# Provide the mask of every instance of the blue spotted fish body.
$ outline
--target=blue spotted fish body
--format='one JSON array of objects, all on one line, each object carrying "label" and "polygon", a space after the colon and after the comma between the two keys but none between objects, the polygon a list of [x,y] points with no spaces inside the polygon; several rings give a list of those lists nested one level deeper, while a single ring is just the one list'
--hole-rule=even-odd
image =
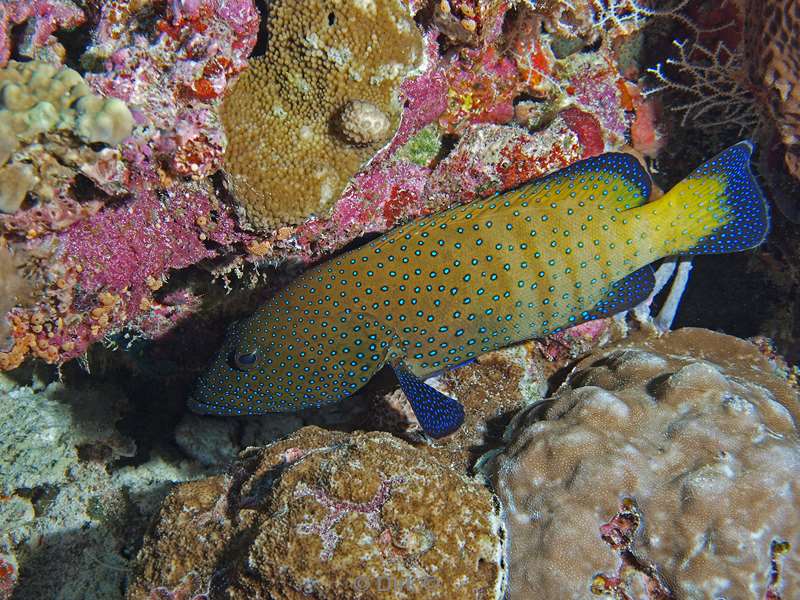
[{"label": "blue spotted fish body", "polygon": [[618,312],[645,299],[653,288],[652,262],[667,256],[732,252],[754,247],[764,239],[769,225],[768,207],[749,169],[752,146],[743,141],[704,164],[657,201],[647,203],[651,180],[630,154],[608,153],[579,163],[513,190],[409,223],[361,247],[310,269],[260,307],[252,316],[234,325],[209,370],[200,378],[190,407],[201,413],[228,415],[289,411],[340,400],[361,388],[384,364],[392,364],[423,428],[435,437],[452,432],[464,418],[460,404],[421,382],[427,376],[462,364],[479,355],[530,338],[543,336],[566,326]]}]

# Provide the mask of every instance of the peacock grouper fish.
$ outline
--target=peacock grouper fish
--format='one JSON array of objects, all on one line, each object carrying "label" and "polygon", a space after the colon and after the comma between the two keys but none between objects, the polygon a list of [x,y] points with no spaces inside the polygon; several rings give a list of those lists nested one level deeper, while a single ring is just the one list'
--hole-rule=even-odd
[{"label": "peacock grouper fish", "polygon": [[211,366],[200,378],[190,405],[195,412],[219,415],[244,415],[290,411],[342,400],[363,386],[385,363],[393,367],[423,429],[434,438],[454,432],[464,420],[463,406],[422,382],[427,376],[464,364],[481,354],[569,326],[622,311],[646,299],[654,286],[652,262],[667,256],[727,253],[753,248],[763,241],[769,228],[768,206],[750,170],[751,144],[743,140],[701,166],[659,199],[648,203],[652,182],[638,161],[629,154],[609,153],[588,159],[510,191],[411,222],[363,246],[309,269],[259,308],[253,315],[233,325]]}]

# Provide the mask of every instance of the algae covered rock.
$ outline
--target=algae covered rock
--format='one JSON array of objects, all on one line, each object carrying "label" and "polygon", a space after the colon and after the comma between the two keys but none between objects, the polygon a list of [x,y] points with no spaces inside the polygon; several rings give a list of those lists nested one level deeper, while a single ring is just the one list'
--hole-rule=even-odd
[{"label": "algae covered rock", "polygon": [[135,445],[117,431],[114,424],[121,418],[121,408],[126,400],[119,389],[111,386],[100,386],[78,390],[68,390],[62,383],[51,383],[41,394],[29,387],[15,388],[4,394],[0,407],[0,479],[0,496],[8,498],[18,490],[60,485],[72,479],[72,473],[82,456],[89,455],[99,457],[93,462],[106,462],[134,455]]},{"label": "algae covered rock", "polygon": [[581,362],[549,404],[523,411],[509,430],[507,448],[486,465],[507,512],[510,538],[509,587],[510,599],[615,597],[680,599],[794,597],[800,587],[800,526],[798,470],[800,466],[799,406],[796,392],[772,372],[772,367],[752,343],[706,330],[686,328],[644,343],[631,340],[594,354]]},{"label": "algae covered rock", "polygon": [[263,448],[245,450],[228,475],[180,485],[167,498],[137,560],[128,599],[149,598],[154,589],[185,590],[190,594],[207,593],[210,598],[250,599],[263,598],[501,598],[504,590],[504,531],[495,497],[480,484],[444,467],[425,452],[384,433],[335,433],[308,426],[288,439]]},{"label": "algae covered rock", "polygon": [[339,196],[348,180],[396,131],[403,106],[397,92],[402,82],[423,60],[422,36],[407,8],[400,0],[375,0],[361,3],[341,0],[317,0],[305,2],[282,0],[271,2],[265,26],[270,35],[266,55],[253,59],[225,99],[219,112],[229,141],[223,166],[249,225],[262,229],[300,222],[313,213],[325,211]]}]

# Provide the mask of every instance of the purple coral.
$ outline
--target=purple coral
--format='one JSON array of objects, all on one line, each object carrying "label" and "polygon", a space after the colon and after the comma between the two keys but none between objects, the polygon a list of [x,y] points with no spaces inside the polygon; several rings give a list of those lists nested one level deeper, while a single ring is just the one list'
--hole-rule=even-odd
[{"label": "purple coral", "polygon": [[335,531],[334,526],[349,513],[357,513],[365,515],[367,524],[373,529],[380,530],[382,526],[380,515],[380,511],[389,498],[393,486],[404,481],[403,477],[394,477],[381,482],[380,486],[371,500],[364,503],[359,503],[330,497],[325,491],[319,488],[312,488],[301,482],[294,491],[294,498],[311,496],[325,508],[327,514],[320,523],[303,523],[298,529],[298,533],[305,535],[316,534],[321,538],[323,547],[320,556],[320,560],[330,560],[340,539],[339,534]]},{"label": "purple coral", "polygon": [[69,29],[81,24],[85,18],[82,10],[69,0],[8,0],[0,4],[0,67],[6,66],[12,51],[11,28],[16,25],[24,24],[24,31],[17,52],[23,56],[51,62],[60,63],[63,56],[63,49],[53,34],[60,29]]},{"label": "purple coral", "polygon": [[618,513],[607,523],[603,524],[600,528],[601,537],[614,551],[619,553],[620,564],[616,574],[612,575],[597,574],[591,584],[591,592],[596,595],[606,595],[625,600],[631,600],[632,596],[628,593],[629,581],[636,574],[641,575],[649,600],[674,600],[675,596],[660,576],[656,567],[644,560],[637,558],[631,549],[635,536],[641,525],[642,516],[634,500],[625,497]]},{"label": "purple coral", "polygon": [[160,586],[150,591],[149,600],[209,600],[209,596],[208,592],[197,592],[200,587],[200,577],[196,572],[191,572],[184,576],[177,587],[171,589],[165,586]]}]

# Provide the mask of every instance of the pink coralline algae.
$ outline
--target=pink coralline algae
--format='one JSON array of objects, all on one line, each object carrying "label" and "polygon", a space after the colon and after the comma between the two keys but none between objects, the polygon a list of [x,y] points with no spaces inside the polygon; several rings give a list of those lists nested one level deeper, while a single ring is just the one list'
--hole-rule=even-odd
[{"label": "pink coralline algae", "polygon": [[[10,312],[13,346],[0,353],[0,369],[14,368],[30,353],[49,362],[62,362],[79,355],[93,342],[125,326],[151,337],[164,333],[198,305],[191,293],[173,296],[174,306],[153,297],[172,269],[181,269],[250,241],[250,237],[238,230],[228,205],[221,203],[207,176],[215,171],[225,142],[212,102],[223,92],[230,78],[245,66],[245,60],[254,45],[259,20],[252,1],[235,2],[175,2],[148,9],[150,30],[144,29],[130,3],[104,3],[101,10],[89,11],[95,21],[95,46],[85,54],[97,67],[85,77],[96,93],[124,100],[136,119],[133,135],[122,147],[122,163],[115,162],[109,175],[97,160],[86,174],[96,187],[78,193],[74,180],[55,192],[63,200],[42,208],[33,206],[8,217],[5,234],[25,235],[22,243],[38,260],[33,275],[38,296],[33,304]],[[124,182],[123,191],[102,181]],[[44,209],[64,212],[63,216],[39,213]],[[127,16],[126,26],[121,28],[119,18]],[[67,219],[63,228],[51,226]]]},{"label": "pink coralline algae", "polygon": [[328,512],[325,518],[319,523],[308,523],[300,525],[297,532],[303,535],[318,535],[322,541],[321,560],[328,560],[332,557],[340,538],[333,527],[350,512],[365,514],[368,526],[376,530],[381,530],[380,510],[389,498],[393,485],[404,482],[403,477],[395,477],[383,481],[372,499],[365,503],[357,503],[345,500],[339,500],[329,497],[323,490],[311,488],[303,483],[299,484],[293,493],[295,498],[311,496],[319,502]]},{"label": "pink coralline algae", "polygon": [[209,600],[209,593],[196,593],[200,585],[200,578],[195,572],[191,572],[183,578],[178,586],[171,589],[162,586],[153,589],[150,593],[149,600]]},{"label": "pink coralline algae", "polygon": [[64,55],[64,49],[54,36],[57,30],[74,28],[84,22],[85,17],[82,10],[69,0],[8,0],[0,4],[0,67],[6,66],[12,51],[12,26],[24,25],[21,41],[16,49],[21,56],[57,63],[61,63]]},{"label": "pink coralline algae", "polygon": [[536,342],[537,348],[544,358],[551,362],[558,362],[572,360],[594,348],[601,345],[603,341],[611,336],[612,321],[608,319],[597,319],[580,324],[551,335],[544,339]]},{"label": "pink coralline algae", "polygon": [[14,589],[17,583],[17,570],[14,563],[10,558],[0,554],[0,600],[10,600]]},{"label": "pink coralline algae", "polygon": [[[312,262],[367,233],[381,233],[405,221],[516,186],[588,156],[623,146],[630,138],[642,152],[654,156],[660,147],[655,110],[639,93],[636,68],[619,66],[619,41],[642,27],[649,13],[618,3],[589,3],[579,14],[595,18],[604,33],[599,49],[556,56],[554,31],[570,31],[592,44],[598,31],[555,22],[572,14],[562,11],[543,16],[541,5],[493,0],[437,1],[434,12],[418,14],[426,42],[426,66],[399,86],[403,112],[397,133],[353,177],[329,213],[317,215],[299,225],[257,235],[241,229],[234,203],[216,177],[227,143],[217,112],[222,97],[245,66],[258,34],[259,15],[253,0],[141,0],[85,1],[78,7],[67,0],[39,0],[32,2],[6,2],[0,9],[0,65],[14,52],[60,62],[63,58],[53,33],[86,22],[92,43],[82,56],[71,57],[95,93],[124,101],[134,118],[133,133],[120,148],[93,151],[93,159],[80,167],[81,177],[66,178],[49,203],[30,203],[4,218],[1,233],[28,257],[35,300],[8,313],[14,345],[0,349],[0,370],[16,367],[29,354],[56,364],[81,355],[91,343],[127,328],[150,339],[168,333],[182,318],[199,310],[200,300],[190,290],[159,290],[172,271],[217,258],[235,270],[246,262],[275,264],[289,258]],[[14,46],[9,28],[23,25],[25,46]],[[408,1],[414,13],[422,3]]]},{"label": "pink coralline algae", "polygon": [[642,517],[634,501],[627,497],[622,503],[620,510],[611,520],[600,527],[601,538],[620,556],[620,565],[618,571],[613,575],[597,574],[591,584],[591,592],[598,596],[608,596],[622,600],[633,600],[634,596],[628,593],[629,580],[637,575],[642,577],[648,600],[674,600],[675,597],[661,579],[655,567],[637,558],[630,549],[642,521]]}]

